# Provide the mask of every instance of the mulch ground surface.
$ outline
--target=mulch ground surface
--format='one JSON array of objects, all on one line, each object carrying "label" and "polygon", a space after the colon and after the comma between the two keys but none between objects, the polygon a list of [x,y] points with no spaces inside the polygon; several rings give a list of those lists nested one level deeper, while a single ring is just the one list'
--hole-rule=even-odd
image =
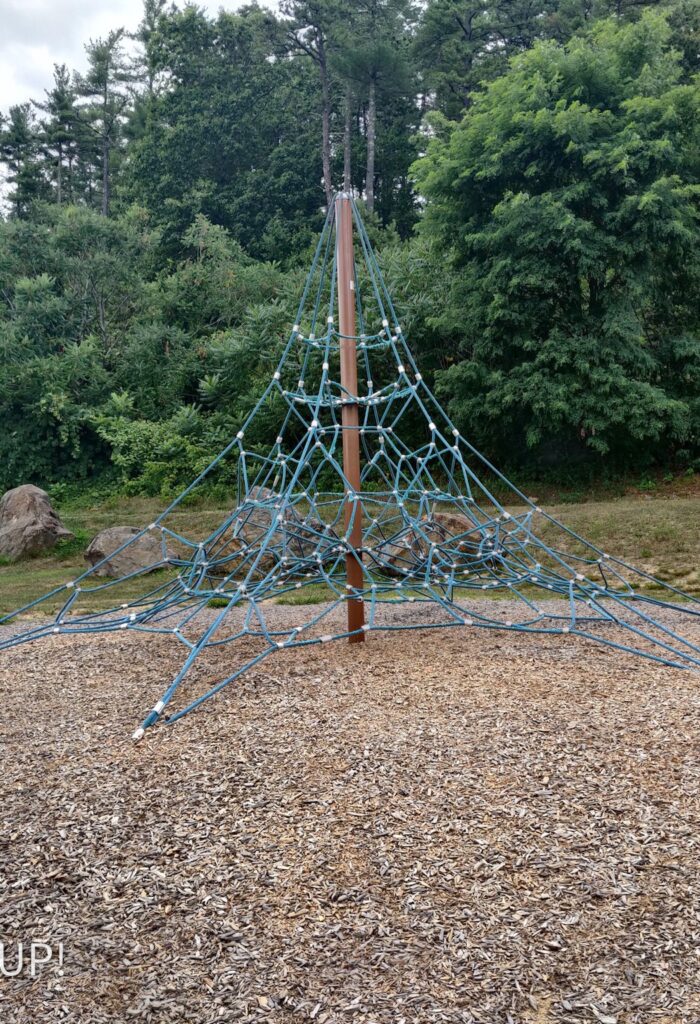
[{"label": "mulch ground surface", "polygon": [[[700,678],[570,637],[539,637],[458,628],[371,636],[365,645],[331,644],[277,654],[179,724],[154,728],[136,745],[130,735],[182,659],[182,649],[157,636],[58,637],[9,651],[0,657],[2,780],[0,859],[0,928],[7,970],[16,963],[17,942],[63,943],[63,960],[0,981],[1,1024],[238,1021],[401,1024],[416,1022],[698,1024],[700,1010]],[[232,671],[227,647],[210,652],[198,672],[200,686]],[[280,620],[299,611],[279,607]]]}]

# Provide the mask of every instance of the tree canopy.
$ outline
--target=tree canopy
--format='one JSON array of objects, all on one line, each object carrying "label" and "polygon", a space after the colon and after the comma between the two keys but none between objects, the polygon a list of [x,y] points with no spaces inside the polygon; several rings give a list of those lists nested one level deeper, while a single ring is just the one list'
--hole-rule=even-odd
[{"label": "tree canopy", "polygon": [[626,460],[635,447],[650,446],[659,452],[695,444],[700,426],[697,416],[700,379],[698,336],[698,136],[700,95],[695,85],[683,85],[680,56],[670,46],[670,30],[664,18],[648,11],[637,23],[602,22],[564,46],[542,41],[513,61],[507,73],[491,83],[456,127],[434,121],[436,136],[414,170],[428,202],[421,229],[427,237],[452,248],[460,274],[459,298],[463,313],[455,365],[441,376],[441,386],[466,429],[506,453],[519,443],[580,458],[583,447]]},{"label": "tree canopy", "polygon": [[[277,14],[256,4],[211,16],[195,6],[146,0],[142,21],[131,38],[121,27],[87,44],[85,72],[55,66],[53,87],[0,115],[0,159],[4,173],[4,213],[0,221],[0,484],[101,481],[107,486],[166,493],[196,471],[229,437],[259,394],[293,310],[313,237],[321,224],[329,192],[346,186],[363,198],[369,226],[417,356],[467,436],[501,463],[554,474],[620,472],[651,467],[700,468],[699,202],[700,164],[698,65],[700,14],[691,0],[540,0],[494,5],[475,0],[353,0],[347,3],[286,1]],[[275,410],[271,408],[255,444],[274,438]]]}]

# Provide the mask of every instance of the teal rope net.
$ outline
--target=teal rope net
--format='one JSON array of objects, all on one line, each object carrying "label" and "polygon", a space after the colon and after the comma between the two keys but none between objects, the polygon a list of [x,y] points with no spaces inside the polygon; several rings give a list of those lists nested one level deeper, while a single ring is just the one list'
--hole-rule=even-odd
[{"label": "teal rope net", "polygon": [[[336,326],[336,201],[329,209],[293,325],[277,365],[257,405],[229,444],[159,517],[116,550],[122,551],[149,533],[159,539],[157,560],[120,579],[103,579],[99,570],[116,552],[56,590],[0,619],[0,624],[59,599],[59,612],[0,642],[0,650],[52,635],[124,630],[169,635],[185,648],[183,664],[134,735],[136,739],[160,719],[171,723],[184,716],[274,652],[350,637],[342,611],[349,599],[365,601],[365,631],[456,627],[467,631],[477,628],[548,634],[573,634],[677,668],[700,668],[700,601],[590,544],[525,496],[460,434],[423,379],[413,359],[356,204],[351,200],[356,237],[358,397],[347,395],[339,379],[339,351],[343,339]],[[214,530],[200,537],[185,536],[177,527],[180,505],[223,465],[235,468],[238,482],[235,505]],[[179,707],[176,694],[203,651],[227,644],[236,655],[231,673]],[[342,409],[350,399],[358,404],[362,463],[361,490],[355,492],[342,472]],[[271,625],[270,604],[284,595],[324,583],[327,601],[299,607],[295,626]],[[350,587],[345,570],[352,528],[359,516],[362,529],[362,587]],[[280,409],[278,435],[270,451],[248,442],[258,416]],[[143,577],[144,592],[132,597],[136,577]],[[412,606],[399,616],[395,604]]]}]

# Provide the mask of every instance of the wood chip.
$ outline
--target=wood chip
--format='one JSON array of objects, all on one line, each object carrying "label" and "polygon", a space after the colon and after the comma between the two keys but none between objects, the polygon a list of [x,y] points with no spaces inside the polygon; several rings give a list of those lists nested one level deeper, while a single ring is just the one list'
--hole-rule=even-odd
[{"label": "wood chip", "polygon": [[[11,650],[0,659],[3,763],[0,917],[7,957],[17,941],[63,942],[65,960],[0,983],[0,1020],[9,1024],[145,1022],[284,1022],[403,1024],[689,1024],[700,1019],[700,770],[698,677],[568,637],[540,637],[465,629],[371,635],[363,646],[340,642],[279,653],[174,727],[156,726],[138,746],[128,740],[143,708],[159,696],[182,658],[182,648],[165,637],[125,634],[61,637]],[[231,650],[219,648],[206,652],[182,701],[231,670]],[[281,624],[296,623],[300,610],[281,606],[272,611]]]}]

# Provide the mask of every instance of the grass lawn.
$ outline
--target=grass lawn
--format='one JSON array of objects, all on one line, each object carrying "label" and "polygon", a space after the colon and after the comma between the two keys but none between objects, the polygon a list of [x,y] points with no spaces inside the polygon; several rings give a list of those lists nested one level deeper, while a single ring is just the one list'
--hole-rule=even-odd
[{"label": "grass lawn", "polygon": [[[693,490],[681,495],[661,493],[657,496],[630,494],[624,497],[575,503],[547,504],[545,509],[568,526],[605,550],[693,594],[700,594],[700,495]],[[76,536],[75,540],[60,544],[51,555],[12,564],[0,564],[0,613],[7,613],[76,577],[85,569],[84,551],[91,538],[101,529],[114,525],[146,525],[162,510],[162,499],[112,498],[89,505],[58,510],[66,525]],[[173,526],[188,536],[205,537],[224,518],[228,509],[202,503],[173,513]],[[120,601],[137,596],[169,578],[166,571],[136,579],[120,588]],[[279,598],[283,603],[308,603],[329,598],[326,586],[315,584]],[[91,600],[93,607],[108,607],[113,603],[110,589],[96,593]],[[65,599],[65,592],[60,601],[43,605],[41,610],[52,611]]]}]

